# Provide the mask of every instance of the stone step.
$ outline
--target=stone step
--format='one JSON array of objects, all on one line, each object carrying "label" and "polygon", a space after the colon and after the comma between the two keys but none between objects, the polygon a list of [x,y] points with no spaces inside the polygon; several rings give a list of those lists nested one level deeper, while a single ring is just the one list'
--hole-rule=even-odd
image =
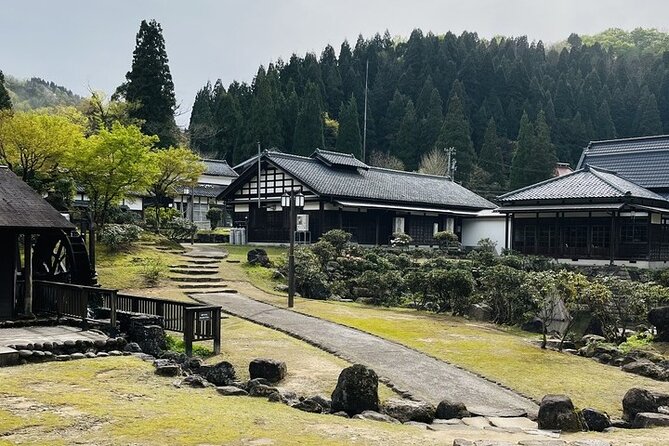
[{"label": "stone step", "polygon": [[227,287],[227,285],[226,284],[218,283],[187,283],[181,284],[181,283],[176,286],[180,289],[203,289],[212,288]]},{"label": "stone step", "polygon": [[193,259],[186,259],[186,262],[197,265],[204,265],[219,264],[221,260],[217,260]]},{"label": "stone step", "polygon": [[12,348],[0,346],[0,367],[16,365],[19,363],[19,352]]},{"label": "stone step", "polygon": [[218,255],[194,254],[186,253],[182,256],[197,259],[201,259],[218,260],[222,260],[228,257],[224,254]]},{"label": "stone step", "polygon": [[205,276],[216,275],[219,271],[210,269],[208,270],[184,269],[176,268],[171,268],[169,272],[176,274],[182,274],[192,276]]},{"label": "stone step", "polygon": [[241,261],[239,260],[229,260],[231,259],[225,261],[228,263],[241,263]]},{"label": "stone step", "polygon": [[176,264],[168,266],[171,268],[180,269],[208,269],[215,270],[219,269],[218,262],[216,262],[216,265],[212,264]]},{"label": "stone step", "polygon": [[168,279],[177,282],[205,282],[216,283],[221,282],[224,280],[218,277],[197,277],[199,276],[183,277],[173,276]]},{"label": "stone step", "polygon": [[185,293],[194,295],[199,294],[236,294],[238,293],[238,291],[234,289],[222,289],[218,290],[200,290],[184,291]]}]

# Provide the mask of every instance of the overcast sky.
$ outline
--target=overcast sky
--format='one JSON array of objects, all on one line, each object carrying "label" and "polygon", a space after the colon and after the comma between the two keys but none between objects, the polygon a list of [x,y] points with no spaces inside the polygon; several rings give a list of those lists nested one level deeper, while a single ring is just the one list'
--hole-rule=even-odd
[{"label": "overcast sky", "polygon": [[592,34],[613,26],[630,30],[636,27],[653,27],[666,31],[669,8],[668,0],[576,0],[507,0],[503,1],[481,0],[248,0],[244,1],[222,0],[115,0],[102,2],[87,0],[2,0],[0,5],[0,69],[6,73],[21,78],[36,76],[62,85],[81,95],[86,95],[89,89],[111,92],[122,82],[131,64],[135,36],[141,20],[154,18],[162,24],[178,101],[184,114],[177,118],[180,125],[186,124],[195,93],[208,80],[222,79],[225,84],[233,80],[250,81],[260,65],[281,57],[287,60],[292,53],[319,52],[329,42],[337,49],[344,38],[354,42],[360,32],[365,38],[388,29],[393,36],[408,36],[413,28],[436,33],[474,31],[484,38],[499,35],[527,35],[530,40],[542,40],[549,43],[565,39],[571,33]]}]

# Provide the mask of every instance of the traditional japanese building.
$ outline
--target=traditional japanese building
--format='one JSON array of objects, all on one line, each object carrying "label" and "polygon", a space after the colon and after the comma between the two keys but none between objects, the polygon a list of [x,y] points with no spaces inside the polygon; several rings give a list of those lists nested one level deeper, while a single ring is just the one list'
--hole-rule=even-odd
[{"label": "traditional japanese building", "polygon": [[[506,247],[521,253],[549,256],[562,262],[580,264],[628,264],[643,267],[664,267],[669,259],[669,203],[665,197],[642,186],[615,172],[581,162],[581,169],[499,196],[500,207],[496,211],[506,215]],[[643,175],[635,171],[638,179]]]},{"label": "traditional japanese building", "polygon": [[436,231],[450,230],[462,237],[463,220],[476,218],[480,211],[494,209],[495,205],[446,177],[393,170],[369,166],[349,154],[321,150],[317,150],[310,157],[267,151],[235,168],[241,173],[217,199],[227,201],[234,211],[235,225],[247,227],[249,242],[287,242],[290,238],[288,215],[280,206],[281,195],[288,190],[297,190],[305,195],[305,205],[299,212],[305,225],[298,235],[302,239],[315,241],[324,233],[332,229],[342,229],[353,234],[353,241],[363,244],[388,244],[394,232],[408,233],[417,245],[433,245]]}]

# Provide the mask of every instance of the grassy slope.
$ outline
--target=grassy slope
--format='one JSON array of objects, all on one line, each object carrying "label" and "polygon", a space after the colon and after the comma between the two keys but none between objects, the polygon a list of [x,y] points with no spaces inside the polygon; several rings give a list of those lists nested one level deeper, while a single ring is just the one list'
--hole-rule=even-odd
[{"label": "grassy slope", "polygon": [[[565,393],[572,397],[576,405],[583,407],[588,406],[605,410],[613,415],[620,415],[622,395],[631,387],[643,387],[669,393],[669,383],[664,383],[623,372],[617,368],[600,364],[595,361],[551,351],[543,351],[530,343],[532,335],[513,329],[506,329],[490,324],[471,322],[466,319],[396,308],[389,309],[356,304],[307,300],[297,298],[295,310],[360,329],[411,347],[470,370],[494,381],[498,381],[523,394],[538,399],[549,393]],[[248,274],[249,268],[236,264],[230,264],[222,268],[222,275],[245,275],[254,286],[237,286],[241,291],[247,293],[250,297],[285,306],[285,294],[264,292],[258,289],[272,288],[266,282],[257,280],[259,273]]]}]

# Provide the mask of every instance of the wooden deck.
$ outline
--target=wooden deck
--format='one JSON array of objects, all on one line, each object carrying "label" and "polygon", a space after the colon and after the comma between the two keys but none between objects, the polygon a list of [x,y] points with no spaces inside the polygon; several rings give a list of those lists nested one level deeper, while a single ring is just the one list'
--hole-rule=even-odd
[{"label": "wooden deck", "polygon": [[0,346],[4,346],[33,343],[37,342],[41,343],[48,342],[63,342],[67,340],[77,341],[78,340],[87,340],[91,341],[100,340],[106,340],[107,336],[94,331],[86,331],[79,328],[67,326],[52,326],[48,327],[42,326],[32,326],[34,327],[11,328],[6,328],[0,329]]}]

